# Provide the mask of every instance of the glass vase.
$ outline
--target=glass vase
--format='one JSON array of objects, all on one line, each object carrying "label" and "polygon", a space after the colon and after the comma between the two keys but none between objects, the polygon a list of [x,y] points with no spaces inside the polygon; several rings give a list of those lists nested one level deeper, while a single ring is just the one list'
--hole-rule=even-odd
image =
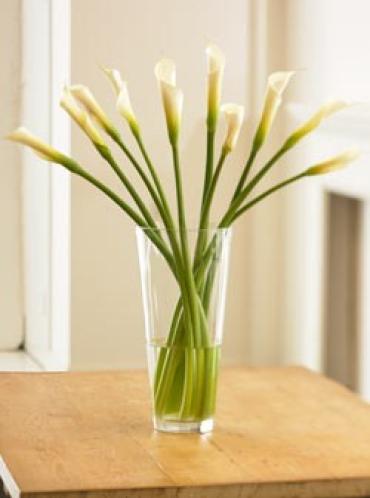
[{"label": "glass vase", "polygon": [[[167,432],[208,432],[213,430],[216,401],[217,383],[221,351],[231,235],[231,229],[206,229],[177,231],[157,230],[137,227],[137,240],[143,300],[149,376],[152,398],[154,429]],[[158,240],[170,249],[164,258],[163,251],[158,249]]]}]

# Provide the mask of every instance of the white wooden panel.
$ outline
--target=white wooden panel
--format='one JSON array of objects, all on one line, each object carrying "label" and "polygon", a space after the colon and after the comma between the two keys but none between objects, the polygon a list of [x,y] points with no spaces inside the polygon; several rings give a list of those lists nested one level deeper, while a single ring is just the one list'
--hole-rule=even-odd
[{"label": "white wooden panel", "polygon": [[[43,358],[42,362],[47,369],[64,370],[68,368],[70,363],[70,173],[59,167],[52,167],[51,174],[51,273],[50,301],[51,305],[51,321],[50,325],[51,337],[48,356]],[[70,153],[70,120],[66,113],[61,110],[59,103],[62,87],[69,82],[70,74],[70,0],[64,0],[52,3],[50,20],[51,24],[51,69],[50,73],[51,81],[51,98],[50,102],[51,110],[51,141],[52,145],[68,154]]]},{"label": "white wooden panel", "polygon": [[[49,266],[50,214],[50,177],[49,166],[26,148],[23,152],[23,208],[24,230],[24,269],[26,329],[26,341],[27,349],[34,353],[48,349],[49,339],[50,309],[50,270]],[[49,108],[50,96],[49,68],[50,44],[50,12],[48,0],[28,0],[23,3],[23,91],[22,108],[23,123],[39,136],[49,142],[50,136],[50,112]]]},{"label": "white wooden panel", "polygon": [[[26,349],[47,369],[66,369],[69,361],[69,175],[59,167],[47,164],[28,151],[24,152],[24,234],[25,280],[26,336]],[[29,0],[23,2],[23,72],[24,76],[23,99],[23,120],[35,133],[65,152],[69,152],[69,124],[58,105],[62,85],[68,82],[69,66],[69,1]]]},{"label": "white wooden panel", "polygon": [[[0,194],[0,349],[16,349],[21,343],[23,339],[22,314],[21,270],[20,181],[20,150],[11,143],[0,139],[0,165],[1,171]],[[20,59],[20,0],[4,0],[1,5],[0,25],[0,58],[2,69],[0,81],[1,108],[0,135],[2,138],[18,125],[19,117],[20,77],[19,65]]]}]

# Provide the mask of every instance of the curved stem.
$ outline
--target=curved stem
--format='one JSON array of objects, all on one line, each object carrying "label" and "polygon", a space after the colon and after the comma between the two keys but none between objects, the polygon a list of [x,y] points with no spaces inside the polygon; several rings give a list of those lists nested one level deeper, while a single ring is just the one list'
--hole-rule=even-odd
[{"label": "curved stem", "polygon": [[131,161],[135,169],[141,178],[153,200],[159,212],[164,223],[165,223],[164,217],[164,210],[160,199],[153,186],[140,164],[132,157],[127,148],[119,137],[114,140],[117,144],[126,155],[129,154],[132,159]]},{"label": "curved stem", "polygon": [[167,215],[171,221],[170,225],[174,226],[173,220],[167,199],[158,176],[154,167],[150,159],[143,142],[140,134],[136,134],[134,135],[139,147],[150,173],[165,211]]},{"label": "curved stem", "polygon": [[159,178],[153,165],[146,150],[140,134],[138,133],[134,133],[135,138],[146,163],[156,188],[162,204],[162,208],[163,214],[162,218],[165,225],[167,229],[169,238],[175,255],[181,260],[181,253],[176,235],[176,230],[174,222],[168,202]]},{"label": "curved stem", "polygon": [[[109,134],[111,137],[126,155],[145,184],[160,214],[162,220],[167,230],[168,237],[173,251],[173,255],[177,266],[177,271],[180,276],[183,272],[183,264],[181,254],[176,235],[176,230],[168,203],[158,177],[154,168],[145,149],[143,142],[139,133],[133,133],[145,160],[158,192],[158,196],[152,184],[140,165],[123,142],[118,132]],[[177,282],[182,283],[181,276]]]},{"label": "curved stem", "polygon": [[273,156],[266,164],[254,177],[249,183],[232,201],[230,205],[221,222],[221,226],[224,226],[224,222],[227,222],[227,220],[231,219],[248,195],[271,168],[280,158],[286,151],[283,147],[276,152]]},{"label": "curved stem", "polygon": [[206,162],[204,180],[202,198],[202,206],[203,206],[212,177],[213,173],[213,160],[214,150],[215,130],[208,128],[207,131],[207,147]]},{"label": "curved stem", "polygon": [[284,181],[279,183],[262,193],[254,199],[245,205],[236,212],[230,220],[229,225],[232,223],[246,211],[262,200],[276,191],[286,186],[307,176],[306,172],[303,172]]},{"label": "curved stem", "polygon": [[200,221],[200,228],[204,228],[204,222],[208,219],[211,205],[214,195],[218,180],[225,160],[227,156],[229,151],[227,149],[223,148],[221,152],[219,160],[213,176],[203,204],[202,209]]},{"label": "curved stem", "polygon": [[[125,202],[114,192],[108,187],[84,169],[76,162],[70,160],[60,164],[72,173],[80,176],[107,196],[117,205],[138,225],[143,227],[147,226],[144,219],[132,208]],[[176,279],[178,281],[178,273],[171,254],[166,246],[154,231],[148,231],[148,235],[163,255]]]},{"label": "curved stem", "polygon": [[193,333],[194,337],[188,337],[191,345],[195,342],[197,345],[200,341],[199,334],[198,317],[195,300],[195,289],[193,277],[191,269],[187,236],[186,225],[185,211],[183,195],[183,190],[181,174],[179,162],[178,150],[176,145],[172,145],[173,162],[175,175],[176,191],[177,200],[178,218],[182,251],[185,279],[189,300],[193,329]]},{"label": "curved stem", "polygon": [[[199,258],[203,251],[204,247],[207,242],[207,228],[210,210],[211,205],[217,184],[223,165],[229,151],[223,147],[221,153],[216,169],[212,178],[210,186],[206,194],[202,207],[200,219],[200,228],[202,229],[199,234],[196,246],[194,258],[193,269],[197,265]],[[198,287],[203,283],[198,279],[199,282]]]},{"label": "curved stem", "polygon": [[[215,130],[215,128],[207,126],[207,147],[205,171],[203,189],[201,207],[199,224],[200,232],[199,232],[195,250],[193,267],[193,269],[200,254],[203,250],[208,238],[207,230],[209,223],[209,218],[211,199],[209,199],[213,181],[213,170]],[[219,171],[217,175],[219,175]]]},{"label": "curved stem", "polygon": [[95,145],[96,148],[101,156],[105,159],[115,172],[133,199],[143,215],[144,218],[148,224],[154,228],[156,228],[156,224],[150,213],[141,199],[138,193],[132,185],[127,176],[123,172],[118,165],[114,159],[112,154],[107,146]]},{"label": "curved stem", "polygon": [[236,187],[232,198],[232,202],[237,198],[244,186],[246,180],[255,158],[257,154],[257,150],[252,146],[249,156],[246,163],[239,181]]}]

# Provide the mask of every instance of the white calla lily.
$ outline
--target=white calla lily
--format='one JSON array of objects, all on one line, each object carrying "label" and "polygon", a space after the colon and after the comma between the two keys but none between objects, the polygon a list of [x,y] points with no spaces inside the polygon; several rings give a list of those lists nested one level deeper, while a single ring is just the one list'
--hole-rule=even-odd
[{"label": "white calla lily", "polygon": [[9,140],[25,145],[29,147],[40,157],[45,160],[54,162],[59,163],[63,162],[67,158],[62,153],[55,149],[45,142],[33,134],[25,127],[21,126],[11,133],[6,137]]},{"label": "white calla lily", "polygon": [[310,133],[320,125],[323,120],[329,117],[333,114],[343,109],[347,108],[350,104],[344,101],[334,100],[327,103],[323,105],[304,123],[293,132],[288,138],[282,148],[288,149],[294,146],[303,138]]},{"label": "white calla lily", "polygon": [[244,117],[244,107],[240,105],[229,103],[221,106],[221,110],[225,115],[227,123],[227,130],[226,137],[224,143],[224,147],[228,152],[232,150],[235,146],[239,136]]},{"label": "white calla lily", "polygon": [[114,130],[114,126],[102,108],[97,101],[92,93],[89,88],[83,85],[73,85],[69,87],[69,91],[73,96],[86,110],[104,130],[108,133],[112,132]]},{"label": "white calla lily", "polygon": [[215,45],[209,45],[206,49],[208,76],[207,82],[208,104],[208,108],[207,125],[210,130],[214,130],[217,122],[222,90],[222,85],[225,63],[225,57],[221,50]]},{"label": "white calla lily", "polygon": [[106,145],[101,135],[97,129],[94,125],[90,117],[86,111],[79,106],[71,91],[69,87],[65,87],[63,91],[62,97],[60,101],[61,106],[87,135],[91,140],[94,144],[101,145]]},{"label": "white calla lily", "polygon": [[167,125],[168,132],[170,141],[173,145],[177,142],[181,119],[183,103],[183,94],[181,90],[176,87],[176,70],[174,62],[168,59],[163,59],[155,65],[155,75],[157,79],[162,97],[163,104]]},{"label": "white calla lily", "polygon": [[139,126],[131,104],[130,98],[126,81],[123,81],[120,72],[116,69],[104,68],[104,71],[107,75],[110,80],[115,91],[117,95],[116,107],[121,116],[127,121],[133,133],[135,134],[139,133]]},{"label": "white calla lily", "polygon": [[268,79],[268,82],[262,114],[260,121],[254,140],[253,146],[255,150],[258,150],[262,145],[269,133],[275,117],[282,101],[282,95],[291,78],[294,74],[294,72],[290,71],[288,72],[276,72],[271,74]]},{"label": "white calla lily", "polygon": [[122,78],[120,73],[117,69],[109,68],[103,68],[103,70],[108,77],[117,95],[119,94],[123,83]]},{"label": "white calla lily", "polygon": [[317,164],[311,167],[306,171],[306,175],[312,176],[315,175],[319,175],[329,173],[344,167],[349,163],[355,160],[359,157],[359,151],[357,148],[353,148],[347,150],[342,153],[327,160]]},{"label": "white calla lily", "polygon": [[139,126],[131,104],[127,86],[126,82],[122,82],[122,86],[118,95],[116,106],[118,111],[121,115],[128,123],[133,133],[137,133],[139,130]]}]

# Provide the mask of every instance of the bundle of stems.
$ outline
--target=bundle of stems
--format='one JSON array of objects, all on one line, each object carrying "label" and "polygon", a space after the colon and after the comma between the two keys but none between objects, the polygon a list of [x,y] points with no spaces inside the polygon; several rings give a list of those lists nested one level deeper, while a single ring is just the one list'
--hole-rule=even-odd
[{"label": "bundle of stems", "polygon": [[[178,285],[180,296],[175,308],[167,339],[158,356],[154,385],[155,412],[158,416],[186,420],[201,420],[213,415],[219,351],[219,345],[212,344],[208,322],[209,305],[217,262],[218,246],[217,236],[209,230],[211,209],[217,187],[226,159],[235,147],[243,124],[244,110],[242,106],[234,104],[221,105],[221,92],[225,61],[224,56],[218,47],[211,45],[206,49],[207,65],[207,93],[206,152],[198,236],[194,253],[190,252],[178,145],[183,101],[183,94],[176,84],[176,66],[170,59],[162,59],[154,68],[162,98],[172,156],[177,204],[176,217],[171,209],[159,175],[145,147],[140,127],[130,101],[127,84],[116,69],[104,69],[117,95],[117,110],[127,123],[136,141],[141,159],[137,159],[125,143],[120,133],[87,87],[76,85],[64,88],[60,104],[88,137],[99,155],[113,169],[134,204],[130,204],[76,161],[36,137],[22,126],[7,137],[30,147],[45,160],[62,166],[72,173],[81,177],[106,195],[137,225],[146,229],[146,234],[163,256]],[[269,76],[262,112],[239,180],[218,224],[218,228],[228,228],[248,210],[275,192],[304,178],[329,172],[344,166],[358,156],[355,149],[348,150],[303,170],[257,195],[253,195],[254,189],[275,164],[293,147],[316,128],[326,118],[348,105],[343,101],[332,101],[325,104],[297,129],[292,132],[273,156],[251,177],[252,166],[270,131],[281,103],[284,90],[293,76],[293,72],[276,72]],[[101,129],[119,147],[140,178],[157,209],[168,237],[164,236],[138,191],[118,163],[103,136]],[[215,161],[215,137],[220,111],[226,116],[226,135]]]}]

